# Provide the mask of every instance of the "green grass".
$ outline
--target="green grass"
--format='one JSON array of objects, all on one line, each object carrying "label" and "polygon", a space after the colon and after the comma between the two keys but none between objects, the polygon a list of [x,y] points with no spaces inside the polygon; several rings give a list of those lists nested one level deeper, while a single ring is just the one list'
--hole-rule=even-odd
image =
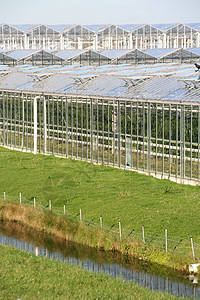
[{"label": "green grass", "polygon": [[53,156],[35,155],[28,153],[23,153],[16,151],[8,150],[0,147],[0,194],[4,195],[2,190],[6,190],[7,195],[15,197],[22,193],[22,199],[32,199],[36,196],[36,201],[42,203],[46,207],[51,199],[53,208],[63,209],[63,205],[66,204],[66,209],[77,214],[81,208],[85,218],[99,222],[99,216],[103,215],[103,224],[110,226],[117,223],[119,218],[122,220],[122,229],[132,230],[134,227],[136,232],[141,232],[141,227],[144,223],[146,232],[164,234],[164,229],[167,228],[169,238],[173,236],[180,236],[188,239],[192,235],[196,241],[200,239],[200,220],[198,216],[200,215],[200,186],[181,185],[165,180],[156,179],[152,177],[139,174],[135,172],[127,171],[104,166],[99,166],[69,159],[57,158]]},{"label": "green grass", "polygon": [[37,257],[28,253],[23,252],[7,246],[0,246],[0,278],[1,284],[0,295],[0,299],[116,299],[142,299],[146,300],[163,299],[176,299],[178,298],[158,292],[153,292],[138,286],[130,282],[126,283],[119,279],[114,279],[103,274],[92,273],[84,270],[80,267],[64,264],[58,261],[54,261],[41,257]]}]

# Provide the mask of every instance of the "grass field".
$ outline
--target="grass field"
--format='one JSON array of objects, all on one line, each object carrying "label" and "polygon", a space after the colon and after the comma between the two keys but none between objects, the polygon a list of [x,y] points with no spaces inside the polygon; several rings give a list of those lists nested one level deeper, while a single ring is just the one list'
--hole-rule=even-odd
[{"label": "grass field", "polygon": [[103,274],[91,273],[79,267],[65,264],[29,254],[15,249],[11,247],[0,246],[0,277],[1,281],[0,298],[3,299],[116,299],[142,299],[146,300],[165,299],[179,299],[169,295],[153,292],[132,284],[131,282],[127,283],[120,279],[113,279]]},{"label": "grass field", "polygon": [[144,223],[146,232],[157,233],[163,233],[165,228],[168,228],[168,237],[179,236],[184,238],[188,238],[192,235],[197,242],[200,238],[200,221],[198,217],[200,213],[200,186],[181,185],[165,180],[156,179],[152,177],[139,174],[135,172],[127,171],[104,166],[98,166],[84,162],[77,161],[69,159],[57,158],[53,156],[36,155],[9,150],[0,147],[0,195],[5,190],[7,195],[14,197],[19,197],[19,193],[22,192],[22,199],[32,199],[36,196],[36,200],[47,207],[50,199],[54,208],[63,209],[63,205],[66,204],[66,209],[77,214],[81,208],[85,218],[99,222],[99,216],[103,215],[103,224],[110,226],[117,223],[119,218],[122,220],[122,228],[141,232],[141,227]]}]

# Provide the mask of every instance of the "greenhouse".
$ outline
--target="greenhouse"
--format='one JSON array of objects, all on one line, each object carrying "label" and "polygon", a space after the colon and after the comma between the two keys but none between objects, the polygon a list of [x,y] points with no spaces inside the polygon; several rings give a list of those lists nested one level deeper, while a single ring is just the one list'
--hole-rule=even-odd
[{"label": "greenhouse", "polygon": [[119,50],[124,49],[144,49],[179,48],[195,48],[200,47],[200,23],[178,24],[125,24],[121,25],[109,24],[82,25],[78,24],[72,25],[55,25],[35,24],[15,25],[2,23],[4,24],[0,24],[0,49],[21,50],[27,49],[42,50],[64,50],[103,49],[111,50],[115,49]]},{"label": "greenhouse", "polygon": [[41,66],[46,65],[70,65],[74,64],[87,65],[94,65],[117,64],[148,64],[171,62],[187,63],[198,62],[200,61],[200,48],[186,49],[181,48],[175,49],[171,49],[157,49],[137,50],[139,49],[129,50],[122,49],[120,50],[73,50],[62,50],[58,51],[52,50],[5,50],[0,50],[0,64],[13,66],[18,65],[29,64]]},{"label": "greenhouse", "polygon": [[182,183],[199,184],[200,158],[200,85],[199,74],[191,64],[164,63],[160,64],[133,66],[128,64],[96,66],[85,66],[76,65],[36,67],[25,65],[12,67],[0,66],[0,145],[8,148],[60,156],[136,171],[162,178],[166,178]]}]

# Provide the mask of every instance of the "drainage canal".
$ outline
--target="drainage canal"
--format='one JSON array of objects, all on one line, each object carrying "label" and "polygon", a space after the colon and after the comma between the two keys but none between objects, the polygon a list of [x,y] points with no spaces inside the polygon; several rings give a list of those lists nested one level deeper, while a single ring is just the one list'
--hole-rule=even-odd
[{"label": "drainage canal", "polygon": [[176,296],[194,298],[200,298],[200,286],[198,283],[198,278],[193,276],[188,277],[178,275],[171,270],[160,268],[159,266],[151,265],[133,260],[131,261],[127,258],[123,257],[123,260],[119,253],[114,253],[99,251],[70,242],[65,241],[51,237],[45,233],[39,234],[24,227],[18,224],[0,222],[0,244],[4,245],[13,246],[18,249],[49,258],[59,260],[64,263],[77,265],[81,266],[85,269],[94,272],[102,272],[115,278],[120,277],[125,281],[130,281],[143,287],[146,287],[153,291],[159,291],[168,293]]}]

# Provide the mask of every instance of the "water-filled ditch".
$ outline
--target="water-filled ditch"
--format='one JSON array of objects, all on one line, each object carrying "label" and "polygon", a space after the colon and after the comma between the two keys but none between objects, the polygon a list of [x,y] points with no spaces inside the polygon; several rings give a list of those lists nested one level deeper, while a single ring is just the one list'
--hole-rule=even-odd
[{"label": "water-filled ditch", "polygon": [[50,259],[57,259],[64,263],[78,265],[82,266],[85,269],[94,272],[102,272],[115,278],[120,277],[126,281],[130,281],[141,286],[149,288],[151,290],[165,292],[174,295],[195,298],[200,298],[200,286],[198,283],[198,278],[191,276],[190,277],[177,273],[172,270],[155,265],[147,264],[146,262],[134,260],[124,256],[123,257],[117,252],[111,253],[113,252],[98,251],[94,249],[67,241],[48,235],[43,232],[39,233],[23,226],[18,223],[8,222],[0,222],[0,244],[12,246],[18,249],[46,257]]}]

